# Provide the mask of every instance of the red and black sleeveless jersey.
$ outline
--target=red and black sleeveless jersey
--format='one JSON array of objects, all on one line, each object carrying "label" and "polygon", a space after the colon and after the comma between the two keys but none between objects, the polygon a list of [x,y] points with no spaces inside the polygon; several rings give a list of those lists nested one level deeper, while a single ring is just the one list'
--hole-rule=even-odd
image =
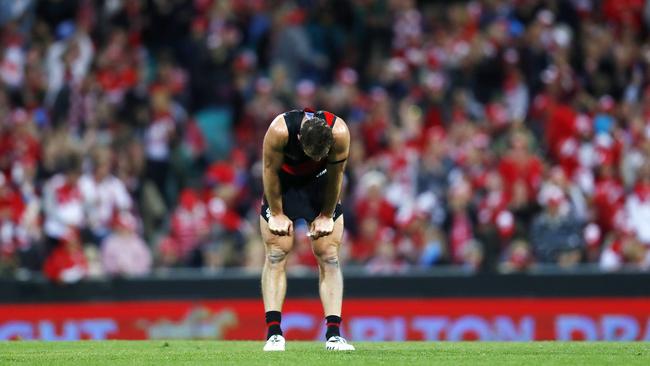
[{"label": "red and black sleeveless jersey", "polygon": [[284,148],[284,162],[281,169],[286,173],[297,176],[305,176],[316,175],[321,172],[326,168],[326,158],[319,162],[313,160],[306,155],[303,150],[298,137],[304,115],[308,118],[317,117],[325,120],[329,127],[332,128],[337,118],[333,113],[326,111],[315,111],[306,107],[304,110],[294,110],[284,113],[284,119],[289,133],[287,145]]}]

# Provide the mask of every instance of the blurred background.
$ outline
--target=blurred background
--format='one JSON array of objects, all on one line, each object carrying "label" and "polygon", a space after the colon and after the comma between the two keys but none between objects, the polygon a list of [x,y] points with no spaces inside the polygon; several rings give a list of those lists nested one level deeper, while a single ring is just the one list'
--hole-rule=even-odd
[{"label": "blurred background", "polygon": [[[481,1],[343,0],[250,1],[236,0],[103,0],[0,0],[0,274],[6,281],[39,283],[41,291],[81,282],[131,278],[224,278],[259,275],[264,257],[258,226],[261,193],[261,142],[270,120],[284,111],[309,107],[331,111],[348,122],[353,137],[343,193],[346,227],[342,258],[346,271],[361,276],[455,275],[470,276],[522,273],[602,274],[615,272],[636,273],[650,270],[650,0],[485,0]],[[290,262],[290,274],[311,279],[317,271],[303,224],[296,226],[296,246]],[[27,291],[3,301],[20,301]]]}]

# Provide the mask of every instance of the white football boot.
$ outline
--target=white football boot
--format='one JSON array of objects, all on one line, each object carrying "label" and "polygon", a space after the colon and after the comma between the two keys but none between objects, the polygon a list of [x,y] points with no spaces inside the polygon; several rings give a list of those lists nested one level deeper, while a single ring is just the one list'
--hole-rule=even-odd
[{"label": "white football boot", "polygon": [[272,335],[266,342],[265,347],[264,345],[263,351],[285,351],[285,338],[281,335]]},{"label": "white football boot", "polygon": [[325,345],[327,350],[342,351],[354,351],[355,347],[352,345],[347,343],[346,339],[342,337],[338,336],[332,336],[327,340]]}]

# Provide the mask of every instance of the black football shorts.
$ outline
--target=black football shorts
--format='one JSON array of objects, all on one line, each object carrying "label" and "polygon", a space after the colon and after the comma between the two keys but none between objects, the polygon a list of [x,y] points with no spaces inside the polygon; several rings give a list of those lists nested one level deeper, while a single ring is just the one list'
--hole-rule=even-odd
[{"label": "black football shorts", "polygon": [[[327,179],[327,171],[325,170],[315,176],[304,177],[291,175],[282,171],[278,172],[280,180],[282,196],[283,210],[284,214],[292,220],[303,219],[310,223],[320,214],[322,207],[324,198]],[[268,223],[271,213],[267,202],[264,197],[263,200],[260,214]],[[334,221],[343,214],[340,202],[335,206]]]}]

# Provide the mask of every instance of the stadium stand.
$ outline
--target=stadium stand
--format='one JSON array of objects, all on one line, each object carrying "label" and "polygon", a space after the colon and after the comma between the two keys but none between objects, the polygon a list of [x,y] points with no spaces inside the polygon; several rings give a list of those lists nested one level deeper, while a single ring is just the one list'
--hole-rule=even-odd
[{"label": "stadium stand", "polygon": [[[279,112],[311,106],[334,112],[350,125],[352,142],[344,193],[346,224],[344,264],[369,274],[394,275],[450,265],[469,272],[517,272],[545,268],[595,268],[599,271],[650,270],[650,45],[646,42],[650,26],[650,3],[641,0],[501,1],[429,1],[397,0],[331,1],[89,1],[22,1],[0,1],[0,276],[12,278],[41,272],[54,282],[73,283],[82,279],[140,275],[188,266],[215,273],[227,267],[259,272],[264,258],[257,227],[261,194],[261,140],[268,124]],[[292,257],[292,271],[315,271],[316,262],[304,242]],[[306,226],[296,226],[296,241],[306,241]]]}]

